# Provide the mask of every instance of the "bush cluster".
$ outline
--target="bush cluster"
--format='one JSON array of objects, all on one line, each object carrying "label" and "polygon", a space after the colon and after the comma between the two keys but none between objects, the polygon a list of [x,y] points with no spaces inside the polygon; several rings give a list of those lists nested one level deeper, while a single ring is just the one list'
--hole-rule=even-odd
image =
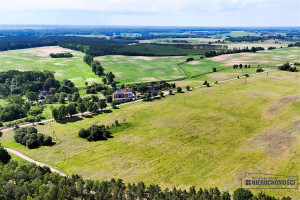
[{"label": "bush cluster", "polygon": [[30,149],[37,148],[41,146],[48,146],[52,144],[52,137],[44,135],[45,134],[38,133],[37,129],[34,127],[23,127],[15,130],[14,137],[14,138],[16,142],[26,146]]},{"label": "bush cluster", "polygon": [[93,125],[87,129],[85,129],[83,128],[79,130],[78,135],[78,136],[82,138],[86,138],[87,140],[91,142],[91,141],[106,140],[112,137],[111,134],[111,132],[103,125],[97,126],[99,125]]},{"label": "bush cluster", "polygon": [[278,67],[279,70],[286,71],[294,72],[298,72],[297,67],[290,67],[292,66],[288,63],[286,63]]}]

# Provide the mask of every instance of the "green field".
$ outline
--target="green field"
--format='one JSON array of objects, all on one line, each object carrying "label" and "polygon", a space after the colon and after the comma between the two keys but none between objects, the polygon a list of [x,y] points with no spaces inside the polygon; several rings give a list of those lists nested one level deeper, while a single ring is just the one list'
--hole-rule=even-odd
[{"label": "green field", "polygon": [[185,61],[187,57],[178,56],[170,57],[157,57],[135,56],[129,56],[113,55],[108,56],[96,57],[95,56],[95,60],[99,60],[104,68],[106,73],[110,71],[114,73],[116,77],[116,80],[122,83],[127,83],[140,82],[151,81],[166,80],[175,79],[179,78],[184,77],[184,73],[177,66],[178,63]]},{"label": "green field", "polygon": [[[208,88],[204,88],[171,96],[152,102],[141,102],[127,105],[106,114],[75,119],[68,123],[52,123],[38,126],[39,132],[51,135],[54,130],[57,136],[56,144],[51,147],[42,147],[38,149],[30,150],[23,146],[14,142],[12,132],[6,132],[0,140],[3,145],[14,149],[36,160],[56,166],[66,174],[79,173],[85,178],[98,179],[121,178],[126,182],[134,182],[143,181],[160,185],[164,187],[180,187],[185,188],[192,185],[200,186],[208,188],[217,186],[223,190],[232,191],[240,185],[239,179],[246,172],[299,176],[300,156],[299,134],[300,120],[299,112],[300,108],[300,83],[296,73],[278,71],[249,78],[246,84],[241,80],[223,83],[221,92],[218,85]],[[125,118],[127,124],[126,128],[113,129],[114,137],[107,141],[89,142],[77,136],[78,129],[86,128],[95,123],[109,125],[116,120],[123,122]],[[263,190],[267,193],[278,196],[288,195],[296,199],[300,197],[299,190]]]},{"label": "green field", "polygon": [[[85,82],[94,82],[101,81],[101,79],[93,74],[91,69],[88,65],[83,62],[83,53],[66,49],[59,47],[55,46],[53,47],[42,47],[27,49],[6,51],[4,52],[0,52],[0,71],[15,70],[25,71],[34,70],[40,71],[47,70],[54,71],[56,79],[61,80],[65,79],[69,79],[73,81],[76,86],[84,86]],[[70,58],[52,58],[48,55],[51,53],[59,53],[61,52],[70,52],[75,56]]]}]

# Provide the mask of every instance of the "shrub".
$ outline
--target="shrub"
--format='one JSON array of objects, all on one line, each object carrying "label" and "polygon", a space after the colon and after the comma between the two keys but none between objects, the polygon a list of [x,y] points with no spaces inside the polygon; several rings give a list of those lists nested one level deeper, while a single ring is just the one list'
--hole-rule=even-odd
[{"label": "shrub", "polygon": [[161,90],[159,94],[161,98],[162,96],[163,98],[164,94]]},{"label": "shrub", "polygon": [[214,66],[212,69],[213,72],[216,72],[217,70]]},{"label": "shrub", "polygon": [[52,143],[52,137],[48,136],[45,136],[43,141],[42,144],[44,146],[50,146]]},{"label": "shrub", "polygon": [[79,137],[83,138],[87,138],[89,135],[88,131],[85,131],[87,130],[83,128],[79,130],[78,135]]},{"label": "shrub", "polygon": [[10,161],[11,157],[8,153],[7,150],[2,147],[0,143],[0,162],[4,163],[5,164],[6,164]]},{"label": "shrub", "polygon": [[181,87],[177,87],[177,92],[180,93],[182,92],[182,88]]},{"label": "shrub", "polygon": [[192,57],[188,58],[187,57],[186,62],[194,61],[193,60],[195,59]]}]

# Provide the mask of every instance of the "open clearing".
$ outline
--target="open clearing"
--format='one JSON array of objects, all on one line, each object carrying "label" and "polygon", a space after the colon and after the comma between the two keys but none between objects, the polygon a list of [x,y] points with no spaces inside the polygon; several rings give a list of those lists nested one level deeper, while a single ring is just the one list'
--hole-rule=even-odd
[{"label": "open clearing", "polygon": [[[14,70],[27,71],[32,70],[39,71],[48,70],[56,72],[55,77],[59,80],[68,79],[73,80],[76,86],[84,86],[85,82],[89,80],[96,80],[101,81],[101,79],[93,74],[89,66],[83,62],[83,53],[63,48],[56,46],[51,46],[47,47],[41,47],[28,49],[5,51],[0,53],[0,71]],[[72,53],[75,57],[67,58],[52,58],[48,55],[51,53],[61,53],[64,52],[68,52]]]},{"label": "open clearing", "polygon": [[116,80],[122,83],[128,83],[148,81],[168,80],[173,79],[184,77],[184,73],[177,67],[177,64],[186,60],[189,57],[183,56],[157,57],[141,56],[126,56],[110,55],[108,56],[96,57],[95,60],[99,60],[104,68],[106,72],[113,72],[116,76]]},{"label": "open clearing", "polygon": [[[300,99],[294,97],[300,94],[300,84],[296,73],[278,71],[249,78],[246,84],[241,80],[224,83],[221,92],[217,85],[210,88],[204,88],[167,97],[165,99],[152,102],[141,102],[123,106],[119,109],[99,115],[75,119],[71,122],[65,123],[54,123],[37,126],[40,132],[51,136],[54,130],[57,136],[56,144],[51,147],[41,147],[37,149],[30,150],[23,146],[14,142],[12,132],[5,132],[0,140],[3,146],[14,149],[33,159],[56,166],[62,171],[69,175],[73,173],[81,174],[84,178],[99,179],[107,179],[112,177],[121,178],[126,182],[133,182],[144,181],[148,184],[158,184],[164,187],[180,187],[185,188],[192,185],[210,187],[217,186],[223,190],[233,190],[240,185],[239,178],[246,172],[300,176],[299,165],[300,167],[299,122]],[[79,129],[88,127],[95,123],[109,125],[116,120],[123,122],[125,118],[129,126],[125,128],[114,129],[114,138],[105,141],[91,142],[81,139],[76,135]],[[296,190],[264,190],[269,194],[279,196],[288,195],[296,199],[300,199],[300,193]],[[271,114],[266,110],[275,105],[281,108]]]}]

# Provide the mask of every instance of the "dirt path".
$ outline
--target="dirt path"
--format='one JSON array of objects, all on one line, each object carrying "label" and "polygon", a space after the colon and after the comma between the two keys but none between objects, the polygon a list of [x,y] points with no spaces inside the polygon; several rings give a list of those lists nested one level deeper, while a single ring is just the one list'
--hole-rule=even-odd
[{"label": "dirt path", "polygon": [[50,168],[51,172],[54,172],[62,176],[67,176],[67,175],[63,173],[58,170],[51,167],[46,164],[36,161],[26,156],[19,152],[9,148],[5,148],[8,152],[14,154],[19,157],[27,161],[35,164],[41,167],[44,167],[45,166]]}]

